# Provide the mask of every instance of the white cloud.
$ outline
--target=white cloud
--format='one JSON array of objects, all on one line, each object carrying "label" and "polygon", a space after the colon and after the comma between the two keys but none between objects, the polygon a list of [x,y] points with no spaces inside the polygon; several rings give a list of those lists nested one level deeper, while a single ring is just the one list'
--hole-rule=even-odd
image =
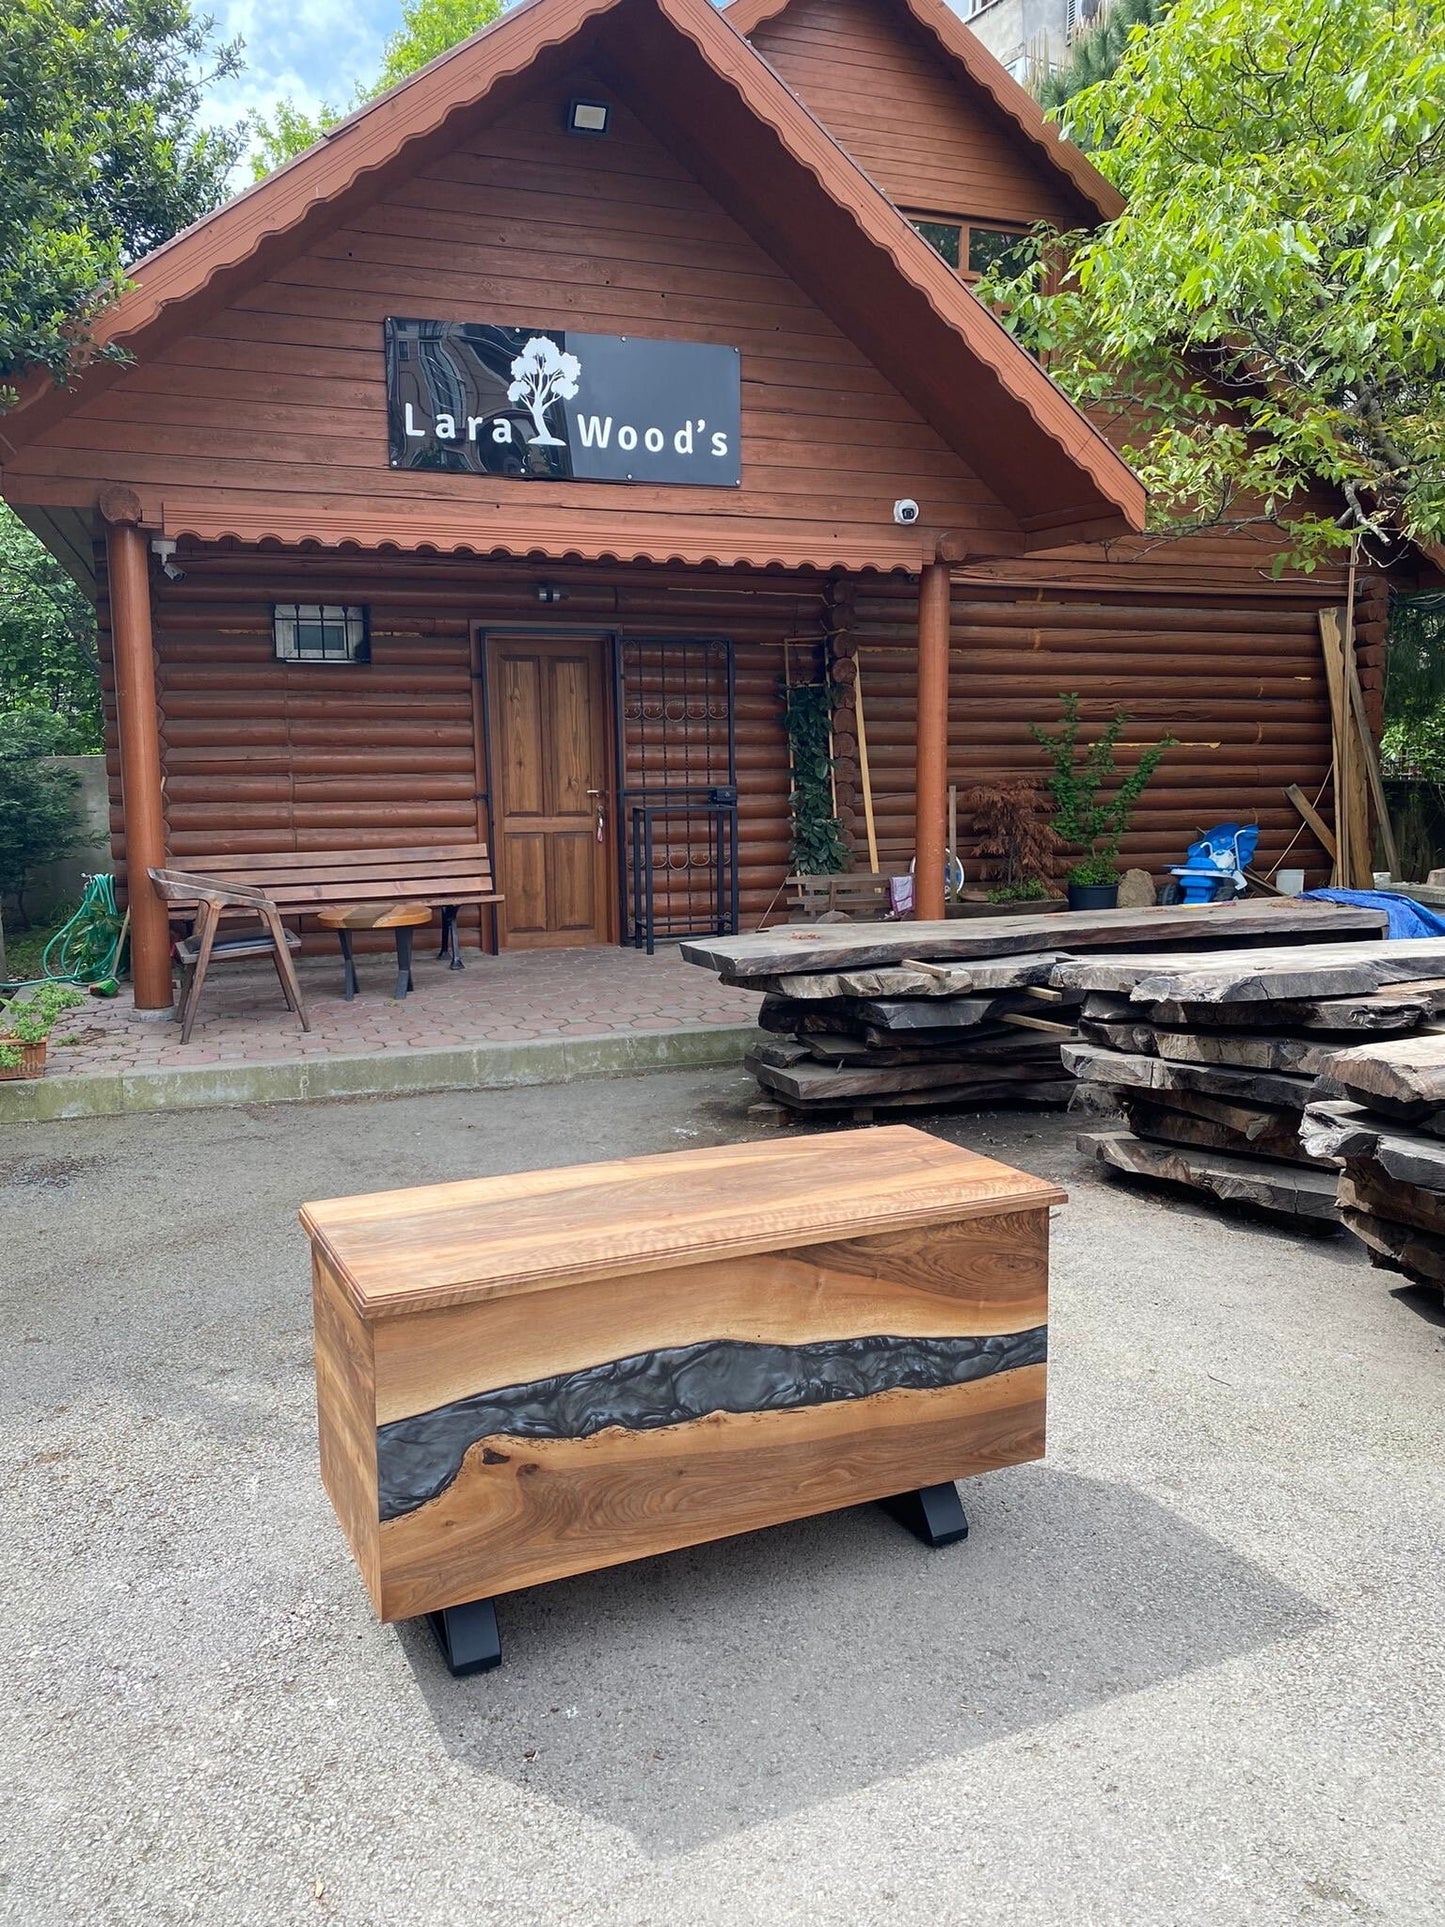
[{"label": "white cloud", "polygon": [[348,106],[357,85],[370,80],[379,66],[382,46],[400,22],[400,0],[209,0],[217,34],[224,40],[240,37],[244,42],[245,71],[209,92],[202,117],[212,123],[235,120],[241,113],[270,113],[279,99],[286,98],[313,112],[323,101]]}]

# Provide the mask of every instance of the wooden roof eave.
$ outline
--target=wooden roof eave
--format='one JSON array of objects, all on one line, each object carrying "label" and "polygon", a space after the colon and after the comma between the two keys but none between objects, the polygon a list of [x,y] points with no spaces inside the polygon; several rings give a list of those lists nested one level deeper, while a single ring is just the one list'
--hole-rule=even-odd
[{"label": "wooden roof eave", "polygon": [[[1143,525],[1144,493],[1133,473],[921,238],[708,0],[531,0],[342,123],[322,142],[138,263],[134,285],[106,318],[102,340],[122,343],[135,355],[163,324],[204,305],[222,282],[229,299],[238,284],[260,276],[268,244],[302,248],[360,182],[376,192],[404,158],[447,142],[459,116],[478,113],[505,82],[525,83],[548,49],[569,47],[588,29],[588,59],[613,32],[624,36],[623,86],[642,84],[651,62],[650,119],[670,124],[670,144],[697,154],[701,119],[715,128],[712,150],[700,156],[714,188],[730,166],[734,210],[756,234],[770,205],[787,201],[796,211],[781,256],[814,252],[813,296],[840,318],[875,361],[989,482],[1020,519],[1026,547],[1054,547],[1092,517],[1118,534]],[[95,390],[87,379],[7,417],[8,440],[17,447]],[[748,188],[726,147],[756,149],[759,122],[777,143]],[[695,92],[684,129],[674,116],[675,64],[685,48]],[[844,259],[818,260],[808,214],[826,216]],[[892,322],[905,312],[921,353],[902,349]],[[979,375],[961,393],[958,345]],[[663,21],[677,40],[661,49],[652,27]],[[782,165],[782,185],[767,168]]]},{"label": "wooden roof eave", "polygon": [[[936,47],[953,76],[984,95],[1029,144],[1035,155],[1081,205],[1086,225],[1117,218],[1125,210],[1125,199],[1078,147],[1066,139],[1058,127],[944,0],[891,0],[905,9],[913,22]],[[733,0],[723,8],[724,16],[744,38],[785,11],[791,0]]]},{"label": "wooden roof eave", "polygon": [[[1147,497],[1137,477],[1114,449],[841,148],[818,120],[710,5],[699,10],[688,0],[653,0],[697,49],[713,73],[730,84],[851,222],[861,239],[884,255],[939,328],[920,330],[945,352],[944,330],[964,343],[973,361],[1007,399],[1012,443],[1000,444],[979,421],[977,391],[963,394],[945,383],[931,393],[926,389],[927,359],[897,352],[897,286],[879,303],[845,299],[871,286],[867,274],[838,275],[832,289],[820,278],[807,288],[1011,507],[1019,518],[1024,550],[1047,549],[1077,539],[1080,522],[1090,522],[1101,536],[1143,528]],[[671,115],[665,90],[654,84],[645,109],[650,120],[669,119],[668,144],[683,151],[714,193],[718,191],[718,155],[733,160],[732,194],[742,196],[735,165],[741,145],[726,139],[714,140],[709,154],[697,152],[698,102],[690,100],[687,126]],[[1045,511],[1028,505],[1026,485],[1050,457],[1077,472],[1071,494],[1062,485]],[[807,286],[799,264],[820,230],[806,220],[781,237],[783,257]],[[774,192],[732,210],[757,233],[765,198],[775,213],[782,197]],[[634,51],[626,73],[611,76],[621,86],[644,70]],[[1093,502],[1077,484],[1085,477],[1098,492]],[[1016,485],[1011,491],[1000,472],[1011,465]]]}]

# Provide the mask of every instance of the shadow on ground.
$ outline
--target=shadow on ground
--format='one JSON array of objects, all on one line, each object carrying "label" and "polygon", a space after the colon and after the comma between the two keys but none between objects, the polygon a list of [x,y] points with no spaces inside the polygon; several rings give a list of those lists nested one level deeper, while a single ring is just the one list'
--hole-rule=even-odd
[{"label": "shadow on ground", "polygon": [[1129,1488],[1037,1464],[962,1487],[974,1531],[966,1544],[933,1552],[874,1507],[851,1510],[514,1595],[498,1602],[505,1662],[494,1674],[452,1681],[423,1621],[397,1630],[448,1753],[480,1774],[500,1774],[562,1807],[629,1832],[645,1852],[663,1858],[851,1792],[1247,1653],[1320,1624],[1321,1610],[1157,1503]]}]

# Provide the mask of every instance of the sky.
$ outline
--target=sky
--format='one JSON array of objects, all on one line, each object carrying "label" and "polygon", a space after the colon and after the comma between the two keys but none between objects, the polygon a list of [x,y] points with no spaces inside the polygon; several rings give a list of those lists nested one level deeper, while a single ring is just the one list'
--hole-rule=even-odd
[{"label": "sky", "polygon": [[383,44],[400,23],[400,0],[205,0],[198,10],[213,14],[220,39],[240,38],[245,42],[245,72],[211,91],[203,117],[213,122],[232,121],[242,113],[269,112],[278,98],[289,97],[300,107],[313,110],[322,100],[346,108],[358,82],[371,80],[379,66]]}]

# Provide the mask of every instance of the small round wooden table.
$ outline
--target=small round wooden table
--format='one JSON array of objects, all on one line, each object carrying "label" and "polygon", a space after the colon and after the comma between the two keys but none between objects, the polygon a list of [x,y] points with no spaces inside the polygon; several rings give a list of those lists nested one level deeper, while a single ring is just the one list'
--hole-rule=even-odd
[{"label": "small round wooden table", "polygon": [[423,904],[400,903],[387,905],[338,905],[325,908],[317,913],[318,923],[337,932],[345,969],[345,1000],[352,1001],[357,993],[357,978],[350,932],[359,929],[391,929],[395,931],[397,970],[396,1000],[402,1000],[413,987],[412,974],[413,931],[431,922],[431,907]]}]

